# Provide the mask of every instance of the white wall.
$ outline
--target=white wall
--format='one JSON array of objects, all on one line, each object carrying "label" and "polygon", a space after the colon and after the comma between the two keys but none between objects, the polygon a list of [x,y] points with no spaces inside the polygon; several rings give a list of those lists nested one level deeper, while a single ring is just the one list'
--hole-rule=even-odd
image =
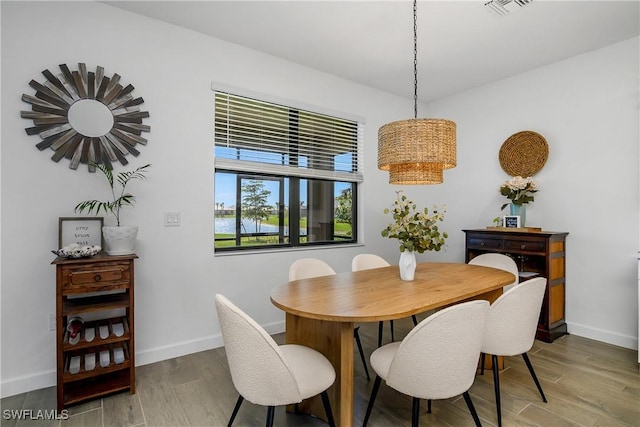
[{"label": "white wall", "polygon": [[[136,329],[137,363],[142,364],[221,345],[212,299],[216,292],[224,293],[271,331],[283,330],[283,314],[269,303],[270,288],[287,280],[287,266],[297,258],[317,255],[341,271],[348,271],[352,255],[364,251],[379,253],[393,263],[397,258],[397,244],[378,234],[388,221],[381,211],[392,202],[397,188],[387,185],[387,176],[376,168],[377,130],[382,124],[411,115],[413,102],[173,26],[94,2],[0,2],[2,39],[1,240],[1,366],[2,396],[55,384],[55,336],[48,329],[48,316],[55,311],[55,278],[49,250],[57,247],[57,218],[72,215],[76,202],[101,195],[105,183],[84,168],[72,172],[64,159],[58,165],[50,160],[51,151],[40,152],[35,148],[38,138],[23,132],[32,122],[19,118],[19,111],[30,109],[19,97],[31,91],[29,80],[43,81],[42,70],[57,71],[57,64],[103,66],[107,75],[119,72],[124,82],[135,85],[134,95],[144,97],[152,130],[139,158],[130,158],[132,167],[148,162],[153,164],[148,180],[130,187],[138,201],[136,208],[125,213],[124,222],[140,225],[136,267]],[[405,188],[407,195],[426,205],[447,203],[448,212],[444,227],[451,234],[446,252],[422,255],[422,259],[463,261],[464,251],[463,228],[488,226],[503,202],[496,189],[507,177],[496,160],[500,144],[511,134],[522,129],[534,129],[547,137],[551,152],[549,162],[539,175],[541,189],[528,213],[528,222],[551,230],[569,231],[567,312],[571,332],[631,347],[637,346],[637,295],[634,255],[637,250],[638,222],[638,38],[448,99],[431,106],[429,114],[458,121],[458,168],[445,172],[445,185]],[[365,183],[361,188],[362,235],[365,247],[222,256],[213,255],[212,80],[365,117]],[[182,227],[163,228],[163,211],[181,211]],[[605,147],[613,153],[600,154]]]},{"label": "white wall", "polygon": [[471,214],[460,221],[461,227],[484,226],[495,216],[504,198],[496,192],[496,182],[509,177],[501,170],[497,157],[502,142],[510,135],[521,130],[534,130],[545,136],[549,145],[549,160],[536,177],[539,188],[534,201],[527,209],[527,225],[541,225],[545,230],[568,231],[566,275],[566,313],[569,332],[575,334],[631,348],[638,347],[637,263],[639,202],[638,197],[639,119],[639,38],[633,39],[569,59],[449,98],[437,104],[438,113],[458,121],[459,166],[448,174],[448,182],[460,196],[452,200],[450,210],[458,215]]}]

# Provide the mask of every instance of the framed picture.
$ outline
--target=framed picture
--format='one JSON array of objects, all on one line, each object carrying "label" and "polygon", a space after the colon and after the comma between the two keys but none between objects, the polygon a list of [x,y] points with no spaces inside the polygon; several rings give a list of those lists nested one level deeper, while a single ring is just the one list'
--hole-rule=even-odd
[{"label": "framed picture", "polygon": [[77,243],[82,246],[88,246],[97,245],[104,248],[104,243],[102,235],[103,217],[59,217],[59,249],[72,243]]},{"label": "framed picture", "polygon": [[511,215],[507,216],[504,216],[504,220],[503,221],[504,227],[509,228],[520,228],[521,226],[521,219],[519,215]]}]

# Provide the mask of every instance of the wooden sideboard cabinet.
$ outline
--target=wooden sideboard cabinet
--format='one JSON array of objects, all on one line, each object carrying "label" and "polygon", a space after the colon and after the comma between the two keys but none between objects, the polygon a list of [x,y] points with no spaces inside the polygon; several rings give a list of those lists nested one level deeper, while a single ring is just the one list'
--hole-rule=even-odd
[{"label": "wooden sideboard cabinet", "polygon": [[476,229],[474,230],[463,230],[466,235],[465,263],[477,256],[489,252],[506,254],[515,260],[520,272],[520,281],[541,276],[547,278],[547,285],[537,329],[536,338],[546,342],[551,342],[558,337],[568,332],[565,320],[565,290],[566,284],[565,273],[566,239],[568,232],[555,232],[491,229]]},{"label": "wooden sideboard cabinet", "polygon": [[[129,390],[131,394],[135,393],[134,288],[134,261],[137,255],[111,256],[103,253],[89,258],[70,259],[56,258],[52,263],[56,268],[56,313],[57,407],[59,411],[67,406],[116,392]],[[83,327],[76,338],[71,339],[67,324],[74,316],[84,319]]]}]

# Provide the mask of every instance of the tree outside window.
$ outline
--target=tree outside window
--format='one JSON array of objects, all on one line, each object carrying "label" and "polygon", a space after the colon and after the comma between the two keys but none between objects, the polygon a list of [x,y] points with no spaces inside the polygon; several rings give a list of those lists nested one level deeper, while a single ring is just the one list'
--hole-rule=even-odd
[{"label": "tree outside window", "polygon": [[[256,232],[261,232],[261,226],[262,222],[268,220],[270,215],[274,207],[268,204],[268,199],[271,193],[272,192],[266,189],[263,181],[253,179],[243,182],[242,187],[242,217],[254,221]],[[256,242],[258,239],[256,235]]]}]

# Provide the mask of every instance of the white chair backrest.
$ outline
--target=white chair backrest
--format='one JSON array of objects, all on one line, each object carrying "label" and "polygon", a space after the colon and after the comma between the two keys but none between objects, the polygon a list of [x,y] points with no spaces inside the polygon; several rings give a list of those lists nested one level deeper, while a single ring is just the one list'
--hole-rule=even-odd
[{"label": "white chair backrest", "polygon": [[355,271],[371,269],[390,266],[390,264],[386,260],[379,256],[374,254],[360,254],[355,256],[352,260],[352,271]]},{"label": "white chair backrest", "polygon": [[388,385],[403,393],[424,399],[444,399],[459,395],[468,390],[474,382],[489,305],[488,301],[476,300],[455,305],[439,311],[420,322],[402,341],[390,366],[386,381]]},{"label": "white chair backrest", "polygon": [[300,402],[301,394],[296,380],[276,342],[260,325],[222,295],[216,294],[215,303],[225,347],[226,354],[233,383],[237,391],[247,400],[255,404],[266,406],[274,406],[283,404],[283,402],[294,403]]},{"label": "white chair backrest", "polygon": [[505,285],[504,289],[506,290],[519,282],[518,267],[515,261],[510,257],[506,255],[497,253],[486,253],[477,256],[470,260],[468,264],[485,266],[495,268],[507,271],[515,275],[515,280],[512,284]]},{"label": "white chair backrest", "polygon": [[482,351],[485,353],[506,356],[520,355],[530,350],[534,341],[547,281],[545,278],[538,277],[523,282],[511,288],[498,298],[491,306],[489,312]]},{"label": "white chair backrest", "polygon": [[319,259],[313,258],[305,258],[294,261],[291,265],[289,271],[289,281],[298,280],[316,277],[332,275],[336,274],[335,270],[325,262]]}]

